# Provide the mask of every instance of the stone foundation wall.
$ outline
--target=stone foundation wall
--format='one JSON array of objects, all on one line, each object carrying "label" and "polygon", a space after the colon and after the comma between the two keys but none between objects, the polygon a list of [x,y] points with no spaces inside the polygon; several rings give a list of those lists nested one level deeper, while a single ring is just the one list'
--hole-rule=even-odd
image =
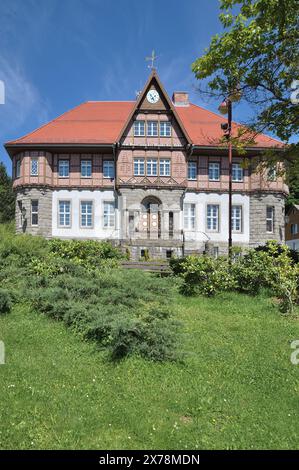
[{"label": "stone foundation wall", "polygon": [[[36,188],[26,188],[17,190],[16,201],[16,233],[26,233],[34,235],[39,235],[48,238],[52,236],[52,189],[39,188],[35,187]],[[38,226],[31,225],[31,200],[38,200]],[[22,207],[26,209],[26,213],[25,217],[21,218],[20,203],[22,204]]]},{"label": "stone foundation wall", "polygon": [[[272,193],[260,192],[250,196],[250,247],[255,247],[264,243],[268,240],[275,240],[280,243],[285,243],[285,196],[281,193]],[[266,211],[267,206],[274,206],[274,229],[273,233],[268,233],[266,229]]]}]

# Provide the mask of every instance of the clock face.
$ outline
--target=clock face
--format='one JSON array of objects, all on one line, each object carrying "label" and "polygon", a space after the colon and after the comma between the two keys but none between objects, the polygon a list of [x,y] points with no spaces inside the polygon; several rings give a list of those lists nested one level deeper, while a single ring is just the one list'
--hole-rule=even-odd
[{"label": "clock face", "polygon": [[149,103],[154,104],[158,102],[160,97],[159,98],[159,93],[155,90],[151,89],[153,90],[149,90],[147,94],[147,99]]}]

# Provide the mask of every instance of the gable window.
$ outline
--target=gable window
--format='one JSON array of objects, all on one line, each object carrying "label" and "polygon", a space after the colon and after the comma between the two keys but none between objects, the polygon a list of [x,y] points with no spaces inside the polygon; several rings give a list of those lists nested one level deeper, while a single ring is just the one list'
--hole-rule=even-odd
[{"label": "gable window", "polygon": [[156,121],[148,121],[147,124],[147,136],[152,137],[157,137],[158,135],[158,122]]},{"label": "gable window", "polygon": [[147,175],[150,176],[157,176],[157,159],[148,159],[147,162]]},{"label": "gable window", "polygon": [[188,164],[188,180],[196,180],[197,176],[197,163],[193,161],[189,161]]},{"label": "gable window", "polygon": [[207,229],[210,231],[218,231],[219,229],[219,205],[211,204],[210,203],[207,207]]},{"label": "gable window", "polygon": [[185,203],[184,206],[184,228],[187,230],[194,230],[195,228],[195,204],[191,203]]},{"label": "gable window", "polygon": [[30,175],[33,176],[38,176],[38,158],[31,158],[30,167]]},{"label": "gable window", "polygon": [[216,162],[210,162],[209,165],[209,169],[208,173],[209,177],[209,181],[219,181],[220,179],[220,164]]},{"label": "gable window", "polygon": [[114,179],[115,174],[114,173],[114,161],[110,160],[104,160],[103,163],[103,177],[106,178]]},{"label": "gable window", "polygon": [[160,121],[160,137],[170,137],[171,135],[171,123],[168,121]]},{"label": "gable window", "polygon": [[243,180],[243,169],[240,163],[233,163],[232,166],[232,181],[237,182],[242,182]]},{"label": "gable window", "polygon": [[144,158],[135,158],[134,161],[134,176],[144,176],[145,174],[145,163]]},{"label": "gable window", "polygon": [[58,208],[59,212],[58,217],[58,222],[60,227],[70,227],[71,223],[71,205],[70,201],[59,201],[59,205]]},{"label": "gable window", "polygon": [[140,120],[136,120],[134,123],[134,136],[145,136],[145,121]]},{"label": "gable window", "polygon": [[59,165],[58,163],[59,171],[59,177],[65,177],[63,178],[69,177],[69,160],[59,160]]},{"label": "gable window", "polygon": [[37,226],[38,224],[38,200],[31,200],[31,225],[33,226]]},{"label": "gable window", "polygon": [[299,230],[298,229],[298,224],[291,224],[291,234],[294,235],[298,234]]},{"label": "gable window", "polygon": [[238,205],[233,205],[232,208],[232,230],[235,232],[241,232],[242,230],[242,206]]},{"label": "gable window", "polygon": [[81,201],[80,205],[81,221],[81,227],[84,228],[92,228],[93,226],[93,202],[91,201]]},{"label": "gable window", "polygon": [[21,164],[21,160],[19,158],[16,162],[16,166],[15,177],[18,178],[20,177]]},{"label": "gable window", "polygon": [[170,159],[160,159],[159,166],[160,172],[160,176],[170,176]]},{"label": "gable window", "polygon": [[272,206],[267,206],[266,209],[266,231],[269,233],[273,233],[274,231],[274,207]]},{"label": "gable window", "polygon": [[114,202],[111,202],[107,201],[105,202],[104,203],[104,218],[103,220],[105,229],[106,228],[111,228],[115,227],[115,206]]},{"label": "gable window", "polygon": [[85,177],[88,178],[92,176],[92,161],[90,160],[82,160],[81,163],[81,177]]},{"label": "gable window", "polygon": [[277,177],[277,173],[276,168],[277,167],[273,166],[269,168],[267,172],[267,180],[270,181],[276,181]]}]

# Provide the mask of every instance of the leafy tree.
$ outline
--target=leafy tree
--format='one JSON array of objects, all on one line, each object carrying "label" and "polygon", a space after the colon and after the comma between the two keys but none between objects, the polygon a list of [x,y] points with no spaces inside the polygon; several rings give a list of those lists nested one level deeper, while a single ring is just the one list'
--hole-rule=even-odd
[{"label": "leafy tree", "polygon": [[[291,136],[299,133],[299,105],[293,104],[290,99],[292,82],[299,79],[299,6],[297,0],[220,0],[221,13],[219,17],[224,28],[224,32],[213,37],[209,46],[204,55],[197,59],[192,65],[192,69],[198,79],[208,79],[208,91],[215,96],[222,97],[237,89],[242,93],[242,98],[252,105],[255,111],[253,121],[247,124],[258,132],[266,130],[273,132],[281,139],[288,141]],[[298,155],[299,146],[297,142],[289,147],[289,155]]]},{"label": "leafy tree", "polygon": [[12,179],[8,175],[4,164],[0,161],[0,223],[7,222],[13,220],[14,216],[15,208],[15,196],[12,187]]}]

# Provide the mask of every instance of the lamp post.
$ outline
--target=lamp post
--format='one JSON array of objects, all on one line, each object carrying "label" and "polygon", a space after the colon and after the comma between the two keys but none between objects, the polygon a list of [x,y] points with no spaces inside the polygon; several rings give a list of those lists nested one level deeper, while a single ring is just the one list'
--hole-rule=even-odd
[{"label": "lamp post", "polygon": [[228,231],[228,252],[229,258],[231,261],[232,253],[232,144],[231,140],[232,130],[232,97],[230,96],[222,102],[218,108],[221,114],[227,114],[228,118],[226,123],[221,124],[221,128],[224,132],[224,134],[228,141],[228,150],[229,170],[228,175],[229,173],[229,188],[228,192],[229,198],[228,211],[229,215],[228,226],[229,230]]}]

